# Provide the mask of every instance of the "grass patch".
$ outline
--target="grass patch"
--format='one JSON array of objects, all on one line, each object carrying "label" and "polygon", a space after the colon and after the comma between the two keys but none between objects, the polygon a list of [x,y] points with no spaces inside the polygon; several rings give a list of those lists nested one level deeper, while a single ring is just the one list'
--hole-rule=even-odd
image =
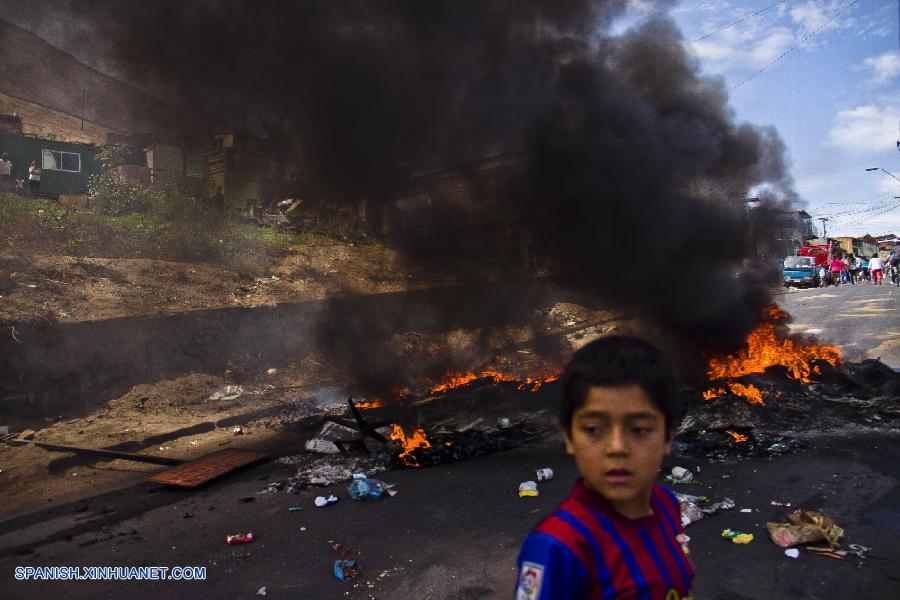
[{"label": "grass patch", "polygon": [[292,245],[299,242],[297,234],[249,225],[230,223],[217,212],[204,210],[194,202],[177,203],[170,201],[153,207],[145,213],[140,212],[112,215],[97,211],[73,210],[52,202],[31,199],[12,194],[3,194],[0,198],[0,247],[6,253],[33,255],[59,254],[84,257],[139,258],[219,264],[244,276],[259,275]]}]

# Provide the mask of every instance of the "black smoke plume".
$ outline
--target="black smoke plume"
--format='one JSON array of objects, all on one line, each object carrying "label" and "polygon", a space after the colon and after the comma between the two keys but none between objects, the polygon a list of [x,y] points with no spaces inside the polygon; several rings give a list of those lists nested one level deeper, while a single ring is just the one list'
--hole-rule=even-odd
[{"label": "black smoke plume", "polygon": [[[627,0],[479,0],[446,2],[417,0],[260,2],[234,1],[119,1],[72,4],[68,15],[90,24],[92,34],[106,37],[136,79],[144,76],[165,82],[182,98],[242,126],[264,130],[302,163],[310,192],[355,203],[362,196],[381,209],[411,192],[409,175],[451,167],[506,152],[516,152],[522,162],[502,183],[473,199],[489,217],[478,218],[452,203],[410,213],[406,227],[394,233],[411,260],[445,273],[502,262],[489,241],[507,239],[511,222],[564,288],[592,295],[601,303],[641,310],[694,348],[723,348],[742,340],[771,300],[763,274],[745,266],[753,254],[752,241],[771,234],[767,221],[758,221],[743,201],[751,187],[766,185],[780,201],[793,199],[783,144],[774,130],[734,122],[722,79],[701,76],[673,22],[661,13],[616,36],[609,30],[626,9]],[[383,381],[410,378],[404,357],[385,340],[400,324],[364,319],[339,303],[323,314],[322,345],[354,375],[373,380],[372,388],[384,387]],[[430,318],[446,331],[465,321],[470,306],[459,303],[433,309]],[[491,304],[498,319],[514,299],[485,296],[478,304]]]}]

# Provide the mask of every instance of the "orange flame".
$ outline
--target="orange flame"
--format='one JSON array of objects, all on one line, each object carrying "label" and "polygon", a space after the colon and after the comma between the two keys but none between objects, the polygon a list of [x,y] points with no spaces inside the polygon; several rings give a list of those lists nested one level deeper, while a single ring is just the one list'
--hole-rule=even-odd
[{"label": "orange flame", "polygon": [[448,373],[440,383],[430,388],[430,393],[435,394],[460,387],[479,379],[492,379],[495,383],[504,382],[521,382],[518,387],[519,390],[528,390],[535,392],[544,384],[559,379],[561,371],[549,371],[530,376],[522,377],[501,371],[493,367],[486,367],[479,372],[481,373],[457,371]]},{"label": "orange flame", "polygon": [[734,438],[735,443],[743,443],[748,441],[748,436],[739,433],[731,430],[726,430],[726,432]]},{"label": "orange flame", "polygon": [[[786,368],[788,377],[806,383],[811,383],[813,375],[820,373],[820,369],[814,362],[821,360],[836,366],[843,360],[840,351],[834,346],[822,345],[779,335],[775,328],[778,322],[786,320],[787,314],[774,305],[766,310],[767,321],[761,324],[748,335],[745,347],[735,355],[710,358],[708,376],[710,380],[716,380],[736,378],[745,375],[765,372],[767,368],[774,366],[782,366]],[[762,393],[759,389],[751,385],[732,382],[726,382],[732,393],[745,398],[752,403],[765,404]],[[722,395],[726,392],[721,388],[712,388],[702,395],[708,400]]]},{"label": "orange flame", "polygon": [[431,448],[431,444],[427,439],[424,431],[421,427],[416,429],[408,437],[401,425],[396,424],[392,424],[392,435],[389,437],[405,450],[399,456],[400,460],[406,465],[416,467],[420,466],[412,452],[418,448]]},{"label": "orange flame", "polygon": [[355,403],[355,407],[360,410],[365,410],[383,407],[385,404],[383,398],[375,398],[368,402],[359,402]]}]

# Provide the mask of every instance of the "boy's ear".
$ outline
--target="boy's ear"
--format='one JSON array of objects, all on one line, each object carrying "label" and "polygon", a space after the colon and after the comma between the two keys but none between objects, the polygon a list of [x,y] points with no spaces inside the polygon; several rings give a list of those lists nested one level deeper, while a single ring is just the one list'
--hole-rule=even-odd
[{"label": "boy's ear", "polygon": [[664,446],[664,456],[670,456],[674,439],[676,431],[673,429],[667,432],[666,438]]},{"label": "boy's ear", "polygon": [[563,436],[565,441],[566,451],[568,455],[573,455],[573,457],[575,453],[574,451],[574,447],[571,440],[571,436],[570,432],[563,431]]}]

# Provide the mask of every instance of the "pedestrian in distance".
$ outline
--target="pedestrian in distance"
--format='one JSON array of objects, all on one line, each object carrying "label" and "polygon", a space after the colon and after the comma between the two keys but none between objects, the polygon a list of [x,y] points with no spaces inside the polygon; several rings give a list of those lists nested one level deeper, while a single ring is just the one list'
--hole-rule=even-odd
[{"label": "pedestrian in distance", "polygon": [[882,274],[883,264],[882,260],[878,254],[874,254],[869,261],[869,269],[871,276],[871,285],[882,285]]},{"label": "pedestrian in distance", "polygon": [[839,286],[841,282],[841,272],[843,271],[844,265],[843,261],[835,255],[830,264],[830,270],[832,281],[834,286]]},{"label": "pedestrian in distance", "polygon": [[863,257],[860,270],[860,277],[861,281],[865,280],[866,281],[870,281],[869,264],[868,258]]},{"label": "pedestrian in distance", "polygon": [[681,413],[681,403],[676,391],[673,370],[667,356],[644,340],[621,336],[600,338],[575,352],[562,377],[562,400],[559,418],[567,452],[573,456],[580,476],[568,498],[527,536],[518,558],[517,600],[561,600],[597,598],[646,598],[676,600],[693,598],[692,589],[694,569],[687,557],[687,540],[682,531],[679,502],[671,490],[655,482],[665,456],[669,454]]},{"label": "pedestrian in distance", "polygon": [[0,155],[0,192],[4,193],[10,191],[12,188],[11,171],[12,173],[12,164],[9,160],[8,156],[5,152]]},{"label": "pedestrian in distance", "polygon": [[36,161],[32,161],[28,169],[29,192],[32,197],[36,197],[39,194],[41,177],[41,169]]},{"label": "pedestrian in distance", "polygon": [[846,262],[847,264],[847,276],[848,280],[851,285],[855,285],[857,283],[856,278],[857,278],[858,270],[857,258],[852,254],[848,255]]},{"label": "pedestrian in distance", "polygon": [[862,263],[862,259],[858,256],[853,257],[850,269],[851,269],[851,281],[854,285],[860,282],[860,276]]},{"label": "pedestrian in distance", "polygon": [[896,286],[900,286],[900,247],[895,246],[894,250],[890,255],[888,263],[890,265],[891,277],[892,283]]}]

